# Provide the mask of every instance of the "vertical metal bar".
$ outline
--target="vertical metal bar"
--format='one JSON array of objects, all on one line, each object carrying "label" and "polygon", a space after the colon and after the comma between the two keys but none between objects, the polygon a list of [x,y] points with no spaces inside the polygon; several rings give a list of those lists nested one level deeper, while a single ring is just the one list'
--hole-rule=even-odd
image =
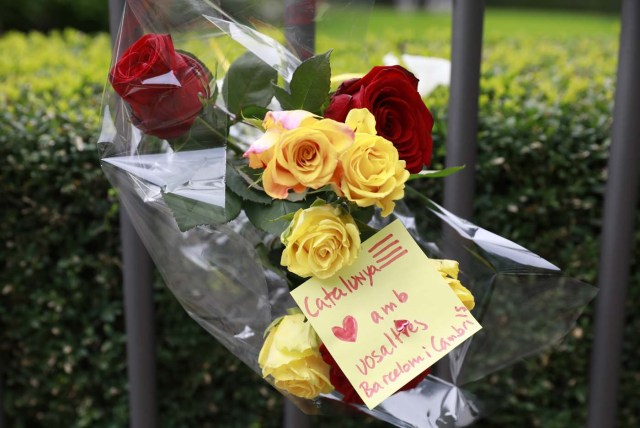
[{"label": "vertical metal bar", "polygon": [[[453,213],[467,219],[471,219],[473,210],[478,118],[478,105],[484,13],[484,0],[454,0],[452,16],[451,77],[447,128],[446,167],[466,165],[465,169],[445,179],[443,206]],[[443,380],[454,382],[457,374],[453,370],[448,356],[436,364],[435,374]],[[452,254],[450,258],[456,258],[464,267],[466,254]],[[452,231],[444,227],[445,238]]]},{"label": "vertical metal bar", "polygon": [[0,428],[5,428],[7,427],[5,419],[4,410],[4,396],[3,392],[4,384],[4,377],[0,371]]},{"label": "vertical metal bar", "polygon": [[125,5],[125,0],[108,0],[109,12],[109,26],[112,43],[113,46],[118,32],[121,21],[122,15]]},{"label": "vertical metal bar", "polygon": [[133,428],[153,428],[157,426],[155,347],[153,295],[153,272],[151,260],[133,226],[132,222],[123,206],[121,204],[120,217],[120,225],[122,246],[125,317],[125,325],[127,341],[127,357],[129,389],[130,425]]},{"label": "vertical metal bar", "polygon": [[476,144],[478,121],[478,105],[484,10],[484,0],[454,0],[452,20],[451,75],[447,130],[446,157],[446,166],[466,165],[465,169],[445,179],[444,188],[444,206],[455,214],[468,219],[473,216],[473,205],[476,156]]},{"label": "vertical metal bar", "polygon": [[616,426],[618,388],[624,327],[624,304],[629,277],[629,270],[634,239],[634,224],[637,211],[640,155],[639,143],[640,123],[637,116],[640,111],[640,29],[640,0],[624,0],[622,5],[620,46],[618,60],[617,83],[613,116],[612,139],[608,164],[608,177],[605,194],[603,226],[600,251],[599,295],[597,299],[595,326],[595,341],[592,353],[590,383],[588,428],[607,428]]},{"label": "vertical metal bar", "polygon": [[315,24],[316,4],[316,0],[285,0],[285,36],[288,42],[300,59],[306,59],[313,55],[315,51]]},{"label": "vertical metal bar", "polygon": [[[127,343],[127,369],[129,388],[130,427],[135,428],[153,428],[157,426],[157,416],[155,367],[153,289],[153,273],[152,262],[137,233],[126,210],[121,202],[120,211],[120,234],[122,245],[124,302],[125,312],[125,324]],[[124,0],[109,0],[110,29],[113,43],[117,34],[125,4]]]},{"label": "vertical metal bar", "polygon": [[285,398],[284,411],[284,415],[283,428],[311,428],[312,424],[310,418],[300,410],[289,400]]},{"label": "vertical metal bar", "polygon": [[[300,59],[306,59],[312,56],[315,51],[315,35],[316,29],[315,24],[316,4],[316,0],[285,0],[285,11],[284,22],[285,36],[290,46]],[[289,400],[285,398],[284,407],[284,413],[283,428],[311,428],[311,419],[301,411]]]}]

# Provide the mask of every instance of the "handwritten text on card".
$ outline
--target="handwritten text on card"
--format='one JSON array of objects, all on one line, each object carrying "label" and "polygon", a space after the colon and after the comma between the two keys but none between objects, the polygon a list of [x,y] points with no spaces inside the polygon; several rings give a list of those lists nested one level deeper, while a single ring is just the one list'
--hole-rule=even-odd
[{"label": "handwritten text on card", "polygon": [[424,254],[400,222],[396,221],[383,229],[364,243],[356,262],[330,278],[323,280],[312,278],[293,291],[292,295],[338,364],[367,406],[373,408],[479,330],[481,326],[459,300],[437,270],[427,262]]}]

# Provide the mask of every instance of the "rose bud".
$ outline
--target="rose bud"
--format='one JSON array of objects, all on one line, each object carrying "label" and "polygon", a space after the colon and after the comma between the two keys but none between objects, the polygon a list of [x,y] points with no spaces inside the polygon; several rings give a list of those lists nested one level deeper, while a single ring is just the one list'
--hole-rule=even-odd
[{"label": "rose bud", "polygon": [[286,315],[275,327],[270,330],[259,354],[258,363],[262,370],[263,378],[272,377],[275,387],[301,398],[312,399],[323,393],[329,393],[334,389],[329,380],[329,367],[323,360],[319,352],[320,339],[302,314]]}]

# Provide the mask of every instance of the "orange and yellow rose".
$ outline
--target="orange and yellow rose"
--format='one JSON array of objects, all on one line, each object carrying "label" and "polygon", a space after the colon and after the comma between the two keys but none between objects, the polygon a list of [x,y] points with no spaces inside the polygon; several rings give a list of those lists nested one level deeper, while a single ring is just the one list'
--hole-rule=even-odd
[{"label": "orange and yellow rose", "polygon": [[295,129],[306,120],[310,119],[315,120],[312,113],[302,110],[294,110],[290,111],[268,111],[261,125],[265,131],[262,137],[252,143],[248,150],[242,156],[248,158],[250,167],[256,169],[265,167],[272,156],[274,150],[270,150],[280,139],[281,134],[287,130]]},{"label": "orange and yellow rose", "polygon": [[297,128],[285,131],[280,134],[278,142],[270,150],[274,150],[270,155],[262,176],[262,184],[267,194],[276,199],[285,199],[291,190],[298,193],[303,193],[308,188],[317,189],[335,181],[334,177],[340,154],[353,144],[354,133],[347,125],[328,119],[317,120],[312,118],[303,121]]}]

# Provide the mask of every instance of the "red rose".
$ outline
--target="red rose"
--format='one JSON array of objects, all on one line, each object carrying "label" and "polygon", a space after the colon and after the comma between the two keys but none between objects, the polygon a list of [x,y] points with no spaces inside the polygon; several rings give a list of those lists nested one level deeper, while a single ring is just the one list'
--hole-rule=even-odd
[{"label": "red rose", "polygon": [[376,118],[376,129],[379,135],[392,142],[398,150],[400,158],[406,161],[406,169],[413,173],[419,172],[423,165],[429,165],[431,158],[433,117],[417,91],[418,79],[411,73],[400,66],[377,66],[362,78],[345,81],[332,96],[329,105],[323,116],[343,122],[351,108],[367,108]]},{"label": "red rose", "polygon": [[[325,345],[321,343],[319,350],[323,360],[331,367],[330,372],[330,381],[334,388],[343,395],[343,399],[345,402],[357,404],[363,404],[362,400],[337,364],[335,360],[329,352]],[[431,366],[417,376],[411,381],[398,390],[400,391],[405,391],[415,388],[431,371]]]},{"label": "red rose", "polygon": [[187,55],[176,52],[170,35],[148,34],[143,36],[127,49],[110,72],[109,79],[114,89],[129,105],[132,111],[132,122],[145,133],[166,139],[176,138],[188,131],[203,107],[201,99],[209,98],[209,73],[197,60]]}]

